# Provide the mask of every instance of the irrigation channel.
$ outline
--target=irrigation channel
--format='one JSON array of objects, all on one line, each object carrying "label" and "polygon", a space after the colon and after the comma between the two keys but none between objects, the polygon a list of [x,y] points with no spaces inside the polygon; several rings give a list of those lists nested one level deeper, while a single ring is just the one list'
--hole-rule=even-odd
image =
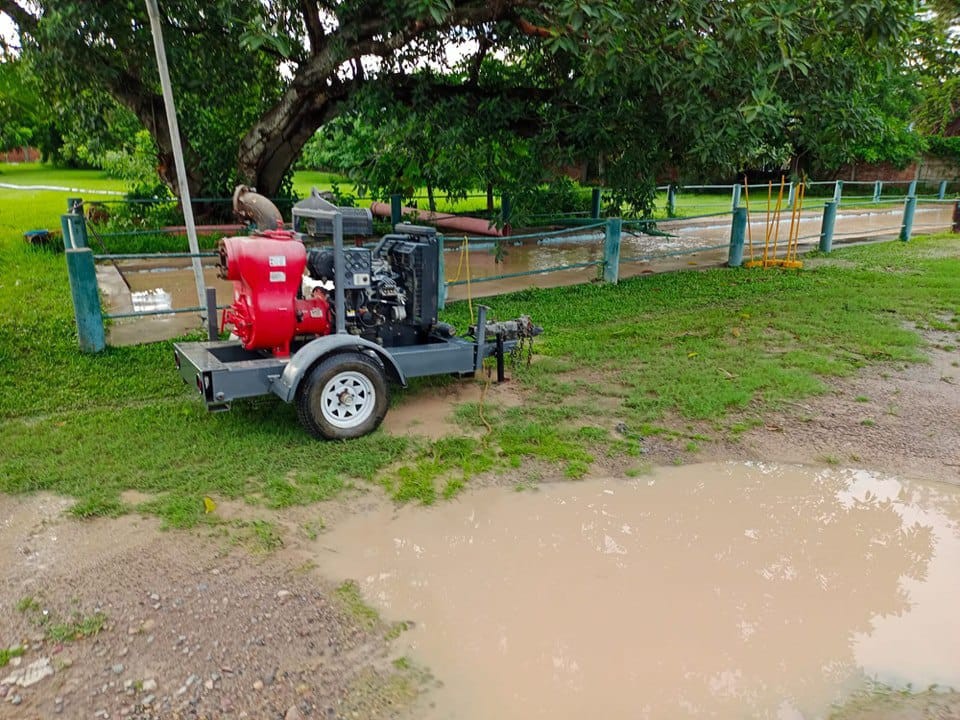
[{"label": "irrigation channel", "polygon": [[364,597],[390,622],[407,621],[409,628],[398,640],[410,661],[431,669],[439,687],[428,694],[432,705],[419,716],[434,720],[573,718],[769,718],[779,720],[828,717],[832,707],[862,693],[922,693],[931,686],[960,688],[960,620],[955,609],[960,579],[960,489],[949,485],[883,477],[863,471],[728,462],[661,469],[634,480],[599,479],[542,485],[522,494],[503,487],[478,490],[432,508],[388,506],[349,518],[314,543],[312,556],[323,573],[357,582]]},{"label": "irrigation channel", "polygon": [[[491,296],[526,288],[567,286],[595,280],[603,268],[604,227],[573,227],[529,236],[503,238],[501,262],[497,262],[492,239],[445,236],[444,260],[448,300]],[[657,221],[655,235],[644,233],[642,224],[624,221],[621,245],[619,276],[625,278],[649,273],[719,266],[727,261],[731,227],[730,213]],[[98,283],[104,294],[109,315],[197,307],[195,281],[186,258],[174,260],[121,260],[97,265]],[[838,211],[834,233],[834,246],[867,240],[885,240],[897,238],[904,214],[901,204],[882,207],[849,207]],[[197,312],[114,319],[109,330],[109,344],[122,345],[172,338],[202,327]],[[915,209],[914,234],[947,231],[952,225],[953,201],[922,203]],[[818,247],[823,210],[806,210],[799,218],[799,247],[801,252]],[[767,228],[765,213],[752,213],[749,228],[754,257],[762,256]],[[210,258],[206,258],[205,278],[208,286],[216,287],[219,301],[227,304],[232,297],[232,284],[218,279]],[[778,236],[778,255],[785,251],[790,222],[789,213],[783,213]],[[752,255],[748,244],[744,260]]]}]

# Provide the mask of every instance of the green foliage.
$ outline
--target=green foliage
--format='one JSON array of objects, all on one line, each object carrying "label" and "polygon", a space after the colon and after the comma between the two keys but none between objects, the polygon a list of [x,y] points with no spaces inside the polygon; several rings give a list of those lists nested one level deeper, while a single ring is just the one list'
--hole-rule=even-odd
[{"label": "green foliage", "polygon": [[20,646],[14,646],[9,648],[0,648],[0,668],[6,666],[12,658],[21,657],[25,651],[24,647]]}]

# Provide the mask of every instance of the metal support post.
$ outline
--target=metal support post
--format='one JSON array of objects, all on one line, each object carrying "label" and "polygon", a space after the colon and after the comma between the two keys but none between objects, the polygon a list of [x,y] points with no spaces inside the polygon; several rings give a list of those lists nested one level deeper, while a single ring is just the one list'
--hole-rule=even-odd
[{"label": "metal support post", "polygon": [[729,267],[740,267],[743,261],[744,245],[747,223],[747,209],[738,207],[733,211],[731,228],[730,243],[727,263]]},{"label": "metal support post", "polygon": [[437,234],[438,252],[438,293],[437,302],[438,310],[445,310],[445,302],[447,295],[447,283],[445,275],[444,240],[444,236]]},{"label": "metal support post", "polygon": [[208,338],[211,342],[219,340],[219,332],[216,293],[216,287],[206,287],[206,318],[207,322]]},{"label": "metal support post", "polygon": [[878,179],[875,183],[874,187],[873,202],[877,203],[880,201],[882,193],[883,182]]},{"label": "metal support post", "polygon": [[835,224],[837,212],[838,203],[834,201],[829,201],[825,203],[819,244],[819,251],[826,253],[831,252]]},{"label": "metal support post", "polygon": [[61,216],[61,226],[64,244],[65,249],[72,249],[88,247],[88,239],[85,225],[85,221],[82,215],[69,213]]},{"label": "metal support post", "polygon": [[102,351],[106,346],[104,329],[93,254],[91,248],[66,248],[67,267],[78,334],[79,346],[82,352],[95,353]]},{"label": "metal support post", "polygon": [[945,199],[946,192],[947,186],[947,180],[941,180],[939,184],[938,191],[938,199],[941,200]]},{"label": "metal support post", "polygon": [[841,203],[843,188],[843,181],[838,179],[835,183],[835,189],[833,201],[838,205]]},{"label": "metal support post", "polygon": [[509,194],[505,193],[501,195],[501,214],[504,228],[508,227],[509,225],[512,213],[512,201]]},{"label": "metal support post", "polygon": [[591,219],[599,219],[601,212],[601,199],[602,195],[601,188],[597,187],[592,189],[591,202]]},{"label": "metal support post", "polygon": [[497,376],[497,382],[500,383],[504,382],[505,378],[505,355],[503,334],[502,332],[497,334],[496,339],[496,354]]},{"label": "metal support post", "polygon": [[917,181],[918,180],[914,180],[909,183],[907,195],[909,197],[916,197]]},{"label": "metal support post", "polygon": [[787,208],[792,209],[794,206],[796,189],[795,184],[791,181],[788,187],[788,191]]},{"label": "metal support post", "polygon": [[606,222],[606,230],[604,247],[603,274],[603,281],[616,284],[619,276],[620,252],[622,225],[621,218],[609,218]]},{"label": "metal support post", "polygon": [[913,224],[917,201],[916,196],[912,195],[905,200],[903,221],[900,232],[899,239],[904,242],[909,241],[911,237]]},{"label": "metal support post", "polygon": [[671,183],[668,187],[667,200],[667,211],[668,217],[675,217],[676,213],[676,187]]},{"label": "metal support post", "polygon": [[401,201],[402,199],[400,194],[391,194],[391,223],[394,227],[401,222],[402,216],[402,206]]},{"label": "metal support post", "polygon": [[184,217],[190,251],[193,257],[191,262],[195,280],[199,305],[203,306],[205,299],[205,281],[201,262],[189,186],[185,167],[180,134],[161,27],[157,0],[145,0],[148,12],[164,102],[176,172],[179,195]]},{"label": "metal support post", "polygon": [[732,190],[731,209],[734,213],[738,209],[740,205],[742,188],[741,184],[737,183],[733,185]]}]

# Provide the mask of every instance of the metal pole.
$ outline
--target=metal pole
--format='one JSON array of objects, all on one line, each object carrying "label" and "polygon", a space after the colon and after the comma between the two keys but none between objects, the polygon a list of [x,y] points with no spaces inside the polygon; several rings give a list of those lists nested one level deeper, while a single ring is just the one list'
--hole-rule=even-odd
[{"label": "metal pole", "polygon": [[605,282],[618,283],[622,221],[620,218],[611,218],[606,221],[606,231],[604,249],[603,279]]},{"label": "metal pole", "polygon": [[93,254],[91,248],[67,248],[65,254],[78,334],[79,345],[82,352],[95,353],[104,350],[106,343]]},{"label": "metal pole", "polygon": [[668,217],[674,217],[676,214],[676,191],[674,185],[670,184],[668,187],[667,204],[667,211]]},{"label": "metal pole", "polygon": [[345,294],[344,290],[345,276],[343,242],[343,217],[339,211],[334,213],[332,219],[333,225],[335,300],[335,313],[336,333],[341,334],[346,333],[345,324]]},{"label": "metal pole", "polygon": [[501,195],[501,213],[504,228],[509,228],[510,221],[512,213],[512,203],[510,195],[506,193]]},{"label": "metal pole", "polygon": [[941,180],[939,184],[938,191],[938,199],[942,201],[945,197],[947,186],[947,180]]},{"label": "metal pole", "polygon": [[733,184],[732,193],[732,201],[731,210],[735,212],[739,208],[740,204],[741,197],[742,187],[739,183]]},{"label": "metal pole", "polygon": [[402,206],[401,201],[402,199],[400,194],[391,194],[391,223],[394,227],[401,222],[402,216]]},{"label": "metal pole", "polygon": [[825,203],[822,225],[819,243],[819,250],[825,253],[829,253],[832,248],[832,243],[838,203],[835,201]]},{"label": "metal pole", "polygon": [[796,187],[793,181],[790,181],[788,188],[788,192],[787,207],[792,210],[796,199],[795,192],[796,194]]},{"label": "metal pole", "polygon": [[171,143],[176,168],[179,193],[184,216],[190,251],[193,255],[192,266],[195,278],[199,306],[205,307],[205,283],[201,261],[199,257],[199,249],[179,130],[161,27],[157,0],[145,0],[150,20],[154,46],[162,89]]},{"label": "metal pole", "polygon": [[833,201],[839,205],[841,203],[843,187],[843,181],[838,179],[835,183],[835,189]]},{"label": "metal pole", "polygon": [[733,212],[731,230],[731,236],[728,257],[728,266],[733,267],[740,267],[742,263],[747,222],[747,213],[746,208],[738,207]]},{"label": "metal pole", "polygon": [[903,223],[902,223],[899,239],[904,242],[909,241],[911,237],[914,218],[917,202],[916,196],[912,195],[905,200]]},{"label": "metal pole", "polygon": [[445,274],[444,241],[444,236],[437,234],[438,252],[438,310],[444,310],[448,290]]},{"label": "metal pole", "polygon": [[880,201],[882,193],[882,181],[878,180],[875,183],[874,189],[873,202],[877,203]]},{"label": "metal pole", "polygon": [[591,219],[599,219],[601,211],[601,188],[596,187],[592,189],[591,204]]},{"label": "metal pole", "polygon": [[917,180],[912,180],[909,184],[907,193],[908,197],[916,197]]},{"label": "metal pole", "polygon": [[219,330],[217,318],[217,312],[216,287],[208,287],[206,290],[206,305],[208,340],[212,342],[219,340]]}]

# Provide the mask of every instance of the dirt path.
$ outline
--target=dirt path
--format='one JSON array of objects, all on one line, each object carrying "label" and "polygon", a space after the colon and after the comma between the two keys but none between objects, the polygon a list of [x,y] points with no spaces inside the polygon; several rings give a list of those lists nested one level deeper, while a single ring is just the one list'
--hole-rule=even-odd
[{"label": "dirt path", "polygon": [[[0,718],[214,718],[362,718],[414,716],[415,695],[427,678],[414,670],[394,668],[389,628],[363,612],[347,588],[339,591],[303,560],[307,536],[380,499],[372,492],[337,502],[278,513],[240,505],[217,510],[233,522],[189,532],[162,532],[156,520],[131,516],[80,523],[63,515],[70,501],[45,495],[17,498],[0,496],[0,566],[4,590],[0,595],[0,648],[26,646],[25,653],[0,670]],[[655,464],[719,459],[778,461],[856,466],[899,475],[960,484],[960,356],[950,337],[932,334],[929,364],[868,367],[858,377],[835,383],[831,392],[767,415],[765,425],[744,434],[740,441],[707,443],[693,458],[678,443],[651,440],[648,459]],[[396,411],[387,431],[438,434],[435,421],[460,402],[476,399],[469,388],[430,395]],[[519,400],[514,389],[497,389],[487,401],[510,404]],[[20,677],[30,667],[37,679]],[[258,524],[261,515],[276,525]]]}]

